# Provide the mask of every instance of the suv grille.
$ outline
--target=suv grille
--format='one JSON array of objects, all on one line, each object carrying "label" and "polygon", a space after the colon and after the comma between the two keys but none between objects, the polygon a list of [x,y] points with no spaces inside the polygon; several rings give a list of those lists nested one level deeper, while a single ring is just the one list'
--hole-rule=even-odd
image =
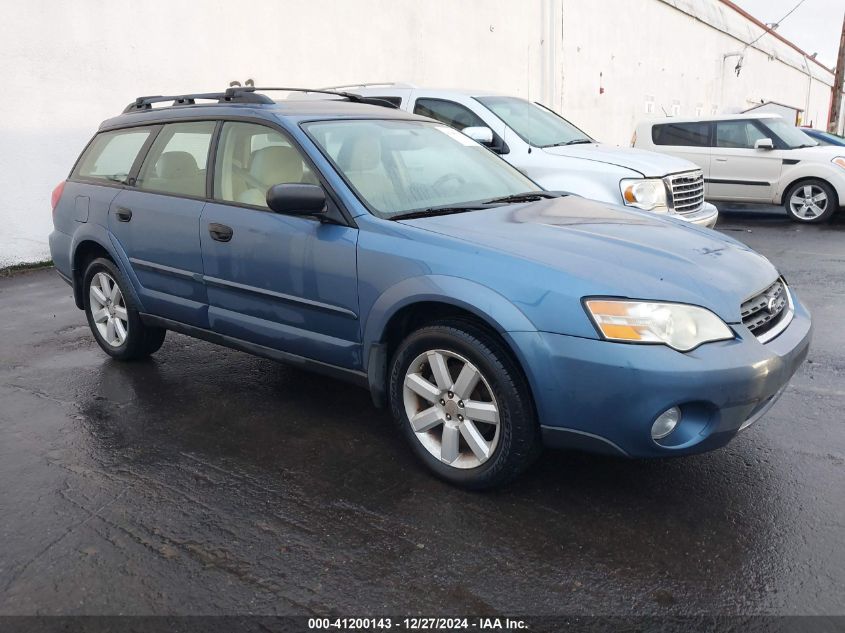
[{"label": "suv grille", "polygon": [[777,335],[788,323],[792,317],[792,311],[786,286],[780,278],[767,289],[744,302],[741,307],[741,316],[743,324],[759,339],[765,342]]},{"label": "suv grille", "polygon": [[701,210],[704,202],[704,180],[702,171],[693,171],[669,176],[666,179],[675,213],[680,214],[688,214]]}]

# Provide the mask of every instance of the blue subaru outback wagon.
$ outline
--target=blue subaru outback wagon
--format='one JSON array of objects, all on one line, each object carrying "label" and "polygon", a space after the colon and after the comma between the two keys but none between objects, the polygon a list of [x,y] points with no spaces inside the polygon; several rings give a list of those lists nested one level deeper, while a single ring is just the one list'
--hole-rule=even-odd
[{"label": "blue subaru outback wagon", "polygon": [[811,333],[810,314],[767,259],[728,237],[669,218],[546,191],[480,145],[445,125],[343,94],[337,99],[275,102],[254,88],[233,88],[223,93],[139,98],[120,115],[104,122],[52,199],[55,227],[49,241],[57,271],[68,282],[100,348],[115,359],[132,360],[154,353],[170,330],[356,382],[369,389],[377,406],[387,406],[418,457],[439,477],[474,489],[502,484],[526,469],[544,444],[636,457],[683,455],[718,448],[766,413],[807,354]]}]

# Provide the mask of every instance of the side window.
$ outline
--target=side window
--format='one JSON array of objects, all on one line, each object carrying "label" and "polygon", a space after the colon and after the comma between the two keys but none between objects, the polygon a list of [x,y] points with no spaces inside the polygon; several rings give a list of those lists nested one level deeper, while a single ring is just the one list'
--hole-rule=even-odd
[{"label": "side window", "polygon": [[216,156],[214,184],[214,199],[234,202],[267,208],[266,195],[269,188],[275,184],[292,183],[318,184],[319,180],[308,167],[299,151],[280,133],[272,129],[258,124],[235,122],[228,122],[224,124]]},{"label": "side window", "polygon": [[707,147],[709,144],[709,123],[670,123],[664,124],[654,125],[652,129],[652,139],[655,145]]},{"label": "side window", "polygon": [[149,137],[152,130],[146,128],[135,128],[131,129],[99,133],[83,154],[73,176],[80,178],[125,183],[141,149]]},{"label": "side window", "polygon": [[750,121],[721,121],[716,123],[716,147],[727,148],[738,148],[753,149],[755,141],[763,138],[767,138],[766,134]]},{"label": "side window", "polygon": [[211,139],[216,125],[214,121],[199,122],[173,123],[165,125],[153,143],[142,165],[136,184],[138,189],[198,197],[206,197],[206,176],[207,160]]},{"label": "side window", "polygon": [[415,102],[414,114],[432,118],[461,131],[467,127],[487,127],[483,120],[468,108],[455,102],[439,99],[420,98]]}]

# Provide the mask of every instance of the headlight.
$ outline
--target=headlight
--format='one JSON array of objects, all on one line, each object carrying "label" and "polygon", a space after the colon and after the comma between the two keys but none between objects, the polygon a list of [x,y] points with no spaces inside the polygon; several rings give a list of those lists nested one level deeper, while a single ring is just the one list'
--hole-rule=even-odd
[{"label": "headlight", "polygon": [[842,168],[845,169],[845,157],[836,157],[834,158],[830,161]]},{"label": "headlight", "polygon": [[652,210],[659,207],[667,208],[667,198],[666,187],[664,183],[661,179],[625,179],[620,182],[620,188],[625,205],[631,206],[645,210]]},{"label": "headlight", "polygon": [[658,343],[667,345],[679,351],[688,351],[704,343],[735,338],[733,332],[718,316],[704,308],[683,304],[603,299],[591,299],[584,302],[588,311],[603,337],[608,340],[641,343]]}]

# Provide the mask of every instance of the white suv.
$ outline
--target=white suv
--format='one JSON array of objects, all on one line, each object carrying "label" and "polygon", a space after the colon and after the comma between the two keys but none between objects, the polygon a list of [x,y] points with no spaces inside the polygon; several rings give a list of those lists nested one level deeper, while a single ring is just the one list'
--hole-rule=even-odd
[{"label": "white suv", "polygon": [[641,122],[637,127],[632,143],[635,147],[659,151],[694,162],[704,171],[705,197],[712,201],[732,201],[774,204],[783,204],[790,218],[797,222],[814,223],[828,220],[845,200],[845,148],[820,145],[800,130],[773,114],[745,114],[691,119],[674,118]]},{"label": "white suv", "polygon": [[703,172],[691,162],[657,153],[600,144],[557,114],[541,105],[520,98],[481,91],[423,89],[407,84],[363,84],[352,86],[331,87],[374,99],[383,100],[401,109],[438,120],[457,129],[488,147],[546,189],[569,192],[593,199],[671,215],[702,226],[711,227],[717,222],[718,212],[714,205],[704,202]]}]

